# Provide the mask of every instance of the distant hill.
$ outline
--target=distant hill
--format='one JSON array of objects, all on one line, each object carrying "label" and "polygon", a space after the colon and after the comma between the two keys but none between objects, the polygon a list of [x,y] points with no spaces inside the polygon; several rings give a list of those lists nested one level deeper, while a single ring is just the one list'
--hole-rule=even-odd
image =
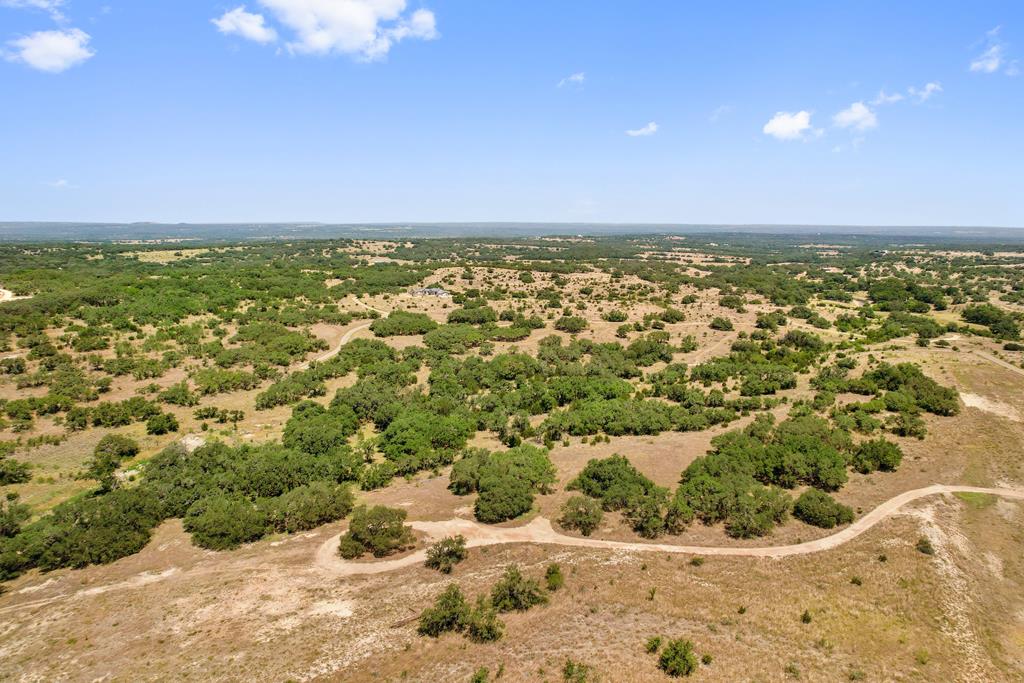
[{"label": "distant hill", "polygon": [[856,226],[834,225],[762,225],[556,223],[494,222],[432,223],[359,223],[343,224],[299,223],[176,224],[142,223],[0,222],[0,241],[145,241],[168,240],[210,241],[276,239],[442,237],[534,237],[550,235],[608,236],[638,234],[726,234],[883,236],[889,238],[923,239],[927,241],[1024,243],[1024,228],[971,226]]}]

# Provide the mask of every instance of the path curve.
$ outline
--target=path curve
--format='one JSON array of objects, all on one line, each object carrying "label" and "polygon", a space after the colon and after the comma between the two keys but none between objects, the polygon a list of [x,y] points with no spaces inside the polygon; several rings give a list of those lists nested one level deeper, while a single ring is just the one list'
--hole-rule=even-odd
[{"label": "path curve", "polygon": [[[336,346],[314,359],[304,362],[297,366],[297,370],[307,370],[312,362],[323,362],[339,354],[342,348],[352,339],[353,335],[362,330],[367,329],[372,325],[372,321],[353,328],[345,333],[341,338]],[[354,301],[364,307],[386,316],[387,312],[372,307],[354,298]]]},{"label": "path curve", "polygon": [[[468,547],[513,543],[537,543],[579,547],[647,552],[658,552],[715,556],[734,556],[775,558],[819,552],[837,547],[864,533],[911,501],[928,496],[960,492],[979,493],[1024,500],[1024,490],[1005,488],[989,488],[938,484],[929,487],[907,491],[882,503],[847,527],[827,537],[792,545],[763,547],[701,546],[624,542],[569,536],[556,532],[547,518],[539,517],[520,527],[494,527],[459,518],[439,522],[415,521],[410,524],[415,530],[423,532],[432,540],[460,533],[466,538]],[[339,534],[321,544],[315,556],[315,566],[337,576],[379,574],[423,563],[427,557],[425,549],[392,560],[372,561],[346,561],[338,555]]]}]

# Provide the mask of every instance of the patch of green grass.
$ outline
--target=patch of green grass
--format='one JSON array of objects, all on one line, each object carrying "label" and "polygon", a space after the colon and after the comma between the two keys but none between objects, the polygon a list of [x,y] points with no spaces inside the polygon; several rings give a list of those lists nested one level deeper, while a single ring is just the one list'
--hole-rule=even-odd
[{"label": "patch of green grass", "polygon": [[954,496],[967,504],[971,508],[980,510],[989,507],[995,503],[997,499],[996,495],[983,493],[965,492],[955,492]]}]

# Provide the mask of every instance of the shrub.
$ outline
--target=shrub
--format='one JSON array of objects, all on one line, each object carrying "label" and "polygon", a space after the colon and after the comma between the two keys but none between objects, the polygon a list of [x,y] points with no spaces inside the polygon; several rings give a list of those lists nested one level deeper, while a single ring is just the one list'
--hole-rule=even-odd
[{"label": "shrub", "polygon": [[653,636],[648,639],[645,644],[645,651],[649,654],[653,654],[659,651],[661,647],[662,643],[662,637],[659,635]]},{"label": "shrub", "polygon": [[585,536],[589,536],[601,523],[603,516],[603,512],[599,503],[594,499],[578,495],[574,495],[568,499],[562,507],[559,524],[565,528],[578,531]]},{"label": "shrub", "polygon": [[563,316],[555,321],[554,328],[557,330],[572,334],[575,334],[587,329],[587,322],[584,318],[577,316]]},{"label": "shrub", "polygon": [[178,419],[172,414],[168,413],[160,413],[149,418],[146,423],[146,428],[147,434],[154,435],[160,435],[177,431],[179,427]]},{"label": "shrub", "polygon": [[570,659],[566,659],[565,663],[562,670],[563,681],[567,683],[586,683],[592,670],[590,666],[583,663],[574,661]]},{"label": "shrub", "polygon": [[560,567],[559,563],[552,563],[546,568],[545,577],[547,590],[551,592],[555,592],[564,586],[565,580]]},{"label": "shrub", "polygon": [[372,464],[362,468],[359,477],[360,488],[365,491],[373,490],[385,487],[389,484],[396,475],[398,469],[390,462],[385,461],[378,463]]},{"label": "shrub", "polygon": [[109,434],[101,438],[94,449],[93,456],[108,456],[119,461],[133,457],[139,453],[139,446],[133,439],[117,434]]},{"label": "shrub", "polygon": [[925,537],[920,537],[914,547],[920,552],[927,555],[933,555],[936,553],[933,545],[929,539]]},{"label": "shrub", "polygon": [[817,489],[811,488],[802,493],[795,502],[793,513],[795,517],[808,524],[822,528],[830,529],[838,525],[850,523],[853,519],[853,510],[849,507],[836,502],[830,495]]},{"label": "shrub", "polygon": [[898,445],[881,438],[860,443],[853,456],[853,466],[858,472],[866,474],[876,470],[893,471],[898,467],[904,455]]},{"label": "shrub", "polygon": [[343,518],[351,512],[354,502],[354,497],[348,487],[324,481],[317,481],[291,490],[278,497],[259,501],[269,524],[275,531],[291,533],[315,528],[323,524]]},{"label": "shrub", "polygon": [[371,508],[361,504],[352,514],[349,530],[342,539],[349,539],[340,546],[340,551],[345,559],[353,559],[368,551],[376,557],[382,557],[406,549],[413,544],[414,538],[410,528],[404,524],[407,515],[406,511],[377,505]]},{"label": "shrub", "polygon": [[466,540],[461,534],[451,537],[446,537],[435,543],[428,548],[425,566],[439,571],[445,574],[450,574],[454,566],[467,558]]},{"label": "shrub", "polygon": [[19,537],[29,534],[34,537],[36,546],[27,553],[35,558],[35,565],[44,570],[51,570],[65,567],[80,568],[90,564],[105,564],[140,551],[150,539],[152,530],[161,520],[159,500],[148,490],[139,488],[116,490],[101,496],[73,499],[56,507],[51,515],[23,531]]},{"label": "shrub", "polygon": [[267,529],[267,520],[265,514],[250,501],[242,497],[220,494],[198,500],[190,506],[183,522],[185,530],[191,533],[193,543],[201,547],[214,550],[222,550],[233,549],[244,543],[257,540],[263,536]]},{"label": "shrub", "polygon": [[674,677],[688,676],[696,671],[698,664],[696,656],[693,651],[693,644],[689,640],[676,639],[668,642],[659,656],[659,668],[669,676]]},{"label": "shrub", "polygon": [[735,328],[729,319],[722,317],[715,317],[710,324],[710,328],[719,331],[731,331]]},{"label": "shrub", "polygon": [[124,459],[131,458],[139,452],[139,445],[131,439],[120,435],[108,434],[101,439],[94,449],[93,456],[86,464],[86,470],[82,473],[84,477],[96,480],[101,483],[101,491],[109,491],[115,486],[114,474]]},{"label": "shrub", "polygon": [[506,570],[501,579],[492,587],[491,596],[491,603],[498,612],[525,611],[535,605],[547,603],[547,598],[539,584],[536,580],[525,578],[517,566],[511,565]]},{"label": "shrub", "polygon": [[426,315],[421,313],[414,313],[397,310],[391,312],[387,317],[375,319],[369,328],[377,337],[386,337],[404,335],[422,335],[437,328],[438,324]]},{"label": "shrub", "polygon": [[466,635],[471,641],[478,643],[494,642],[502,637],[504,630],[504,625],[493,605],[483,596],[479,596],[475,605],[468,614],[465,621]]},{"label": "shrub", "polygon": [[517,517],[530,511],[533,504],[533,493],[528,483],[513,476],[505,475],[498,475],[482,480],[481,490],[474,505],[475,518],[484,523],[497,523]]},{"label": "shrub", "polygon": [[16,536],[21,529],[21,525],[31,517],[31,509],[26,505],[19,502],[19,495],[15,493],[7,493],[0,501],[0,538],[8,538]]},{"label": "shrub", "polygon": [[462,631],[465,627],[470,610],[469,606],[461,590],[455,584],[451,584],[446,589],[437,599],[432,607],[426,609],[421,613],[417,630],[422,635],[437,637],[449,631]]},{"label": "shrub", "polygon": [[18,461],[6,456],[0,455],[0,486],[4,486],[14,484],[25,483],[31,479],[30,464]]}]

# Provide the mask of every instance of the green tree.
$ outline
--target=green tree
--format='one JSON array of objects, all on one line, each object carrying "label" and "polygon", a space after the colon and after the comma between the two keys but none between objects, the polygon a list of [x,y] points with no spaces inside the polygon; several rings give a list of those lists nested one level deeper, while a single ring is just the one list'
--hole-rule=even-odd
[{"label": "green tree", "polygon": [[662,650],[659,659],[659,668],[669,676],[674,677],[688,676],[695,672],[698,666],[697,658],[693,651],[693,644],[689,640],[675,639],[668,642]]},{"label": "green tree", "polygon": [[423,611],[419,619],[418,634],[434,637],[438,637],[446,632],[457,631],[461,632],[465,627],[470,613],[470,608],[462,592],[456,584],[450,584],[442,594],[438,597],[433,606]]},{"label": "green tree", "polygon": [[466,539],[461,535],[443,538],[428,548],[425,566],[449,575],[455,565],[465,560],[469,556],[466,547]]},{"label": "green tree", "polygon": [[537,581],[525,578],[518,567],[511,564],[505,571],[501,579],[492,587],[491,596],[491,603],[500,612],[525,611],[533,606],[546,603],[547,597]]},{"label": "green tree", "polygon": [[559,524],[565,528],[579,531],[583,536],[588,536],[600,526],[603,516],[603,512],[599,503],[594,499],[578,495],[570,497],[562,507]]},{"label": "green tree", "polygon": [[366,552],[370,552],[376,557],[382,557],[410,547],[414,541],[411,528],[404,524],[407,514],[404,510],[382,506],[368,507],[362,504],[352,512],[349,530],[343,537],[340,552],[347,559],[353,559]]}]

